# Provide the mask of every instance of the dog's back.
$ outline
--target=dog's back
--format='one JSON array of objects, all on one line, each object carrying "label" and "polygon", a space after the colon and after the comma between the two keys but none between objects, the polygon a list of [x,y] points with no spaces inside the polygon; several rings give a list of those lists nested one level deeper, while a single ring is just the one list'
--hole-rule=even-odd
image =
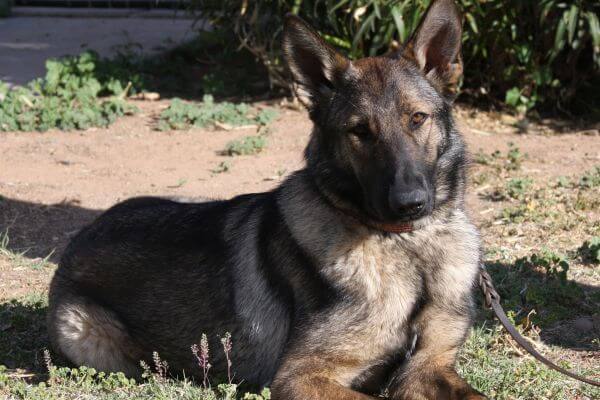
[{"label": "dog's back", "polygon": [[[204,332],[211,340],[213,350],[217,349],[218,337],[230,331],[236,340],[235,356],[244,355],[238,366],[249,366],[239,373],[253,382],[264,383],[267,375],[274,374],[274,362],[287,335],[285,313],[280,311],[276,294],[271,295],[267,280],[259,269],[256,241],[269,234],[258,225],[266,223],[261,217],[270,212],[272,193],[242,196],[229,201],[184,204],[156,198],[141,198],[129,200],[113,207],[75,237],[64,253],[50,289],[49,333],[54,347],[76,364],[92,365],[102,370],[121,371],[136,375],[140,372],[139,360],[149,360],[154,350],[166,358],[175,372],[199,373],[189,346],[198,342]],[[214,350],[211,363],[221,366],[223,355]],[[259,305],[243,300],[244,292],[261,301]],[[239,323],[240,318],[257,319],[254,326]],[[269,346],[258,343],[265,333],[269,336]],[[263,306],[265,315],[257,314]],[[284,318],[275,325],[274,318]]]}]

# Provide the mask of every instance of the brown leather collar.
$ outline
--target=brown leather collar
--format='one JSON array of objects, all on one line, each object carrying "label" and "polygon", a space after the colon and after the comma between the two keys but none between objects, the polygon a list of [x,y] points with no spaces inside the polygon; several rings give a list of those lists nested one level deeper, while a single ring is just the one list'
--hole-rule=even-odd
[{"label": "brown leather collar", "polygon": [[336,205],[332,204],[333,207],[348,216],[354,219],[360,223],[370,228],[381,231],[389,233],[397,233],[395,234],[412,232],[414,230],[414,226],[412,222],[398,223],[388,223],[375,221],[368,218],[365,218],[360,216],[354,212],[343,208]]},{"label": "brown leather collar", "polygon": [[362,222],[375,229],[383,231],[390,233],[406,233],[414,231],[414,225],[410,222],[396,224],[371,221],[367,222]]}]

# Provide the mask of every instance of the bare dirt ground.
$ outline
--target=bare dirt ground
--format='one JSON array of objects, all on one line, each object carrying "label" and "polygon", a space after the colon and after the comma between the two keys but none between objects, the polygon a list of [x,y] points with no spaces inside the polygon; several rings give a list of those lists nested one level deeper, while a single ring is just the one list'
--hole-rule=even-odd
[{"label": "bare dirt ground", "polygon": [[[157,114],[169,103],[162,101],[133,101],[141,112],[120,119],[108,129],[92,129],[83,132],[7,133],[0,134],[0,235],[7,232],[4,245],[10,252],[0,252],[0,302],[45,291],[62,249],[73,235],[102,211],[119,201],[133,196],[148,195],[201,198],[227,198],[238,194],[268,190],[276,186],[286,175],[302,166],[302,152],[312,126],[304,111],[280,107],[278,120],[272,124],[267,149],[255,156],[228,157],[219,153],[230,140],[256,133],[253,129],[230,130],[198,129],[160,132],[155,130]],[[600,272],[598,267],[583,261],[575,252],[584,241],[600,234],[600,212],[598,204],[598,190],[578,193],[573,201],[586,200],[584,208],[569,208],[570,197],[553,207],[553,216],[544,215],[544,207],[550,207],[538,194],[528,194],[519,202],[498,194],[511,177],[531,177],[534,189],[555,188],[559,177],[566,177],[575,183],[584,174],[600,164],[600,133],[598,125],[579,129],[558,124],[531,125],[527,134],[519,133],[511,117],[459,107],[456,117],[476,161],[471,170],[472,183],[468,197],[468,205],[473,218],[481,229],[488,251],[496,255],[509,254],[508,258],[527,255],[546,246],[574,257],[569,278],[588,291],[596,293],[600,290]],[[549,327],[543,339],[556,345],[556,336],[573,335],[567,347],[551,350],[555,356],[594,367],[599,360],[600,315],[597,309],[595,313],[574,314]],[[540,220],[511,221],[502,217],[502,210],[515,202],[540,211]],[[514,172],[501,166],[510,148],[519,148],[520,165]],[[223,161],[229,165],[229,171],[221,172],[217,168]],[[497,149],[502,156],[495,159],[490,156]],[[17,261],[14,255],[25,252]]]}]

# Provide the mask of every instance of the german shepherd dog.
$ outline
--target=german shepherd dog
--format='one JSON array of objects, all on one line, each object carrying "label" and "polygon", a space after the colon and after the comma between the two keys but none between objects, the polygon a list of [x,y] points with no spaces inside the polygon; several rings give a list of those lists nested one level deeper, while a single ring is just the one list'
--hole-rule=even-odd
[{"label": "german shepherd dog", "polygon": [[[229,200],[190,204],[155,198],[135,198],[116,205],[83,230],[69,243],[51,284],[48,322],[52,347],[70,361],[104,370],[139,374],[139,360],[148,360],[154,350],[169,362],[171,371],[185,371],[188,376],[200,371],[189,348],[206,332],[213,348],[218,347],[218,336],[230,331],[235,343],[232,359],[235,379],[271,388],[273,399],[297,400],[318,399],[367,400],[383,392],[393,399],[485,399],[459,376],[454,367],[457,351],[467,336],[471,323],[473,289],[480,259],[480,239],[464,210],[466,149],[451,115],[451,102],[461,71],[461,18],[452,0],[434,0],[411,40],[395,54],[350,61],[327,44],[316,32],[294,15],[286,17],[282,44],[298,98],[306,107],[315,126],[305,152],[306,167],[292,174],[274,191],[239,196]],[[213,350],[213,370],[225,370],[225,358]]]}]

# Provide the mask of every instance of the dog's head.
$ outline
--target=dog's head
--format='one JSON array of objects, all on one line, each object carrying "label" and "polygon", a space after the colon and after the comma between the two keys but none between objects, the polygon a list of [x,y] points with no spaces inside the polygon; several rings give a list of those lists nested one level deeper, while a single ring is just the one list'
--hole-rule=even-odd
[{"label": "dog's head", "polygon": [[412,221],[431,214],[435,208],[451,199],[462,177],[463,151],[462,141],[454,129],[450,111],[451,100],[462,72],[460,51],[461,41],[461,20],[453,0],[434,0],[410,41],[397,53],[351,61],[335,50],[301,19],[291,15],[286,18],[283,41],[283,50],[292,74],[294,88],[299,99],[306,107],[315,126],[306,154],[309,169],[320,185],[333,194],[336,200],[345,203],[374,221],[388,223]]}]

